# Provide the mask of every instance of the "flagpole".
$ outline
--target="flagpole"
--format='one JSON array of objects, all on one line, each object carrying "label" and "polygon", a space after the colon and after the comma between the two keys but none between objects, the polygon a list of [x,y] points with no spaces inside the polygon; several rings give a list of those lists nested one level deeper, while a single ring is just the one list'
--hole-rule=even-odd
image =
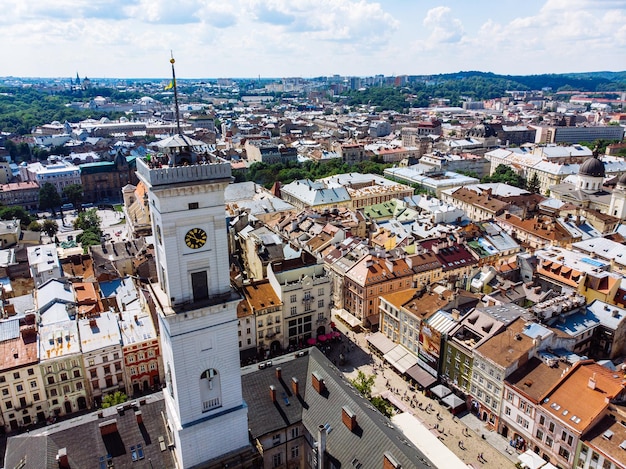
[{"label": "flagpole", "polygon": [[175,60],[172,53],[171,57],[170,62],[172,66],[172,81],[174,90],[175,106],[175,111],[177,131],[178,134],[181,135],[179,108],[177,92],[177,86],[175,74],[175,70],[174,66]]}]

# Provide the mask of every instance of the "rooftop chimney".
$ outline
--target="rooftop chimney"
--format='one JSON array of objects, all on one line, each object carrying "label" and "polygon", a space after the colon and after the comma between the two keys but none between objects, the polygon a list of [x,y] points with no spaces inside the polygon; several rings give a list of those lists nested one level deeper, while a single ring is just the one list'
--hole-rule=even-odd
[{"label": "rooftop chimney", "polygon": [[56,458],[57,462],[60,469],[69,469],[70,467],[67,452],[67,448],[63,447],[65,448],[60,448],[57,453]]},{"label": "rooftop chimney", "polygon": [[595,390],[596,386],[596,373],[593,373],[593,376],[589,378],[588,383],[588,387],[593,390]]},{"label": "rooftop chimney", "polygon": [[311,375],[311,383],[314,389],[320,394],[322,394],[326,389],[324,381],[317,372],[313,372]]},{"label": "rooftop chimney", "polygon": [[390,453],[386,452],[385,452],[383,456],[383,469],[399,469],[402,467],[401,466]]},{"label": "rooftop chimney", "polygon": [[281,367],[277,367],[275,370],[275,374],[277,379],[280,380],[282,379],[282,369]]},{"label": "rooftop chimney", "polygon": [[345,426],[352,432],[356,430],[358,426],[356,419],[356,415],[345,405],[342,409],[342,421]]},{"label": "rooftop chimney", "polygon": [[292,377],[292,390],[294,395],[299,395],[299,382],[297,378],[296,377]]},{"label": "rooftop chimney", "polygon": [[118,420],[114,419],[112,420],[106,421],[99,424],[99,425],[101,436],[109,435],[118,431],[117,426],[117,421]]},{"label": "rooftop chimney", "polygon": [[272,385],[270,385],[270,396],[273,403],[277,402],[276,401],[276,390],[274,386]]},{"label": "rooftop chimney", "polygon": [[318,444],[317,448],[318,452],[318,458],[317,469],[324,469],[325,467],[324,461],[326,449],[327,429],[325,425],[319,425],[318,430]]},{"label": "rooftop chimney", "polygon": [[136,412],[135,410],[135,415],[137,422],[138,425],[140,425],[143,423],[142,412],[143,411],[138,410]]}]

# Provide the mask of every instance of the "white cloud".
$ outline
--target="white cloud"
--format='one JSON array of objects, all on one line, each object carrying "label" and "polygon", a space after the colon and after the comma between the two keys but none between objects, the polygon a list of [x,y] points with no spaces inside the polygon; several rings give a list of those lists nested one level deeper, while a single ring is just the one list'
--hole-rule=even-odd
[{"label": "white cloud", "polygon": [[386,42],[389,38],[391,33],[397,29],[399,22],[378,3],[362,0],[356,1],[350,0],[251,0],[250,7],[255,19],[262,23],[266,23],[280,28],[280,32],[295,35],[302,35],[309,40],[341,42],[352,41],[357,45],[369,46]]},{"label": "white cloud", "polygon": [[452,12],[449,7],[439,6],[429,10],[424,18],[423,23],[426,28],[431,31],[428,42],[432,44],[447,43],[453,43],[458,42],[462,39],[464,32],[462,21],[452,16]]},{"label": "white cloud", "polygon": [[486,9],[472,2],[444,0],[434,3],[378,0],[0,0],[3,20],[0,24],[0,40],[5,46],[0,75],[51,76],[72,76],[78,71],[89,76],[166,76],[169,72],[169,52],[173,48],[180,76],[195,77],[228,76],[312,76],[336,73],[349,75],[442,73],[463,70],[480,70],[514,74],[612,69],[623,69],[626,62],[626,0],[526,0],[523,8],[511,8],[495,3]]}]

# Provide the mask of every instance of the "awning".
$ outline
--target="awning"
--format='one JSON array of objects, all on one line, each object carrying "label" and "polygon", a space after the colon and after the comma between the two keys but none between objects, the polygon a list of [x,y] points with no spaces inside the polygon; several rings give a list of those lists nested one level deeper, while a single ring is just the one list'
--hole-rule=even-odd
[{"label": "awning", "polygon": [[429,373],[418,365],[411,366],[406,372],[407,375],[418,383],[418,385],[424,388],[428,388],[429,387],[436,382],[436,378]]},{"label": "awning", "polygon": [[443,404],[449,407],[453,410],[465,405],[465,401],[457,396],[453,394],[449,394],[449,395],[443,398],[442,401]]},{"label": "awning", "polygon": [[450,389],[445,386],[441,384],[439,384],[431,389],[430,391],[434,394],[441,399],[451,394],[452,393]]},{"label": "awning", "polygon": [[340,310],[335,310],[335,315],[342,319],[342,320],[348,324],[353,328],[360,326],[362,324],[361,320],[343,309],[338,309]]},{"label": "awning", "polygon": [[518,458],[522,466],[523,467],[529,469],[538,469],[542,467],[546,464],[545,460],[531,450],[527,450],[527,451],[519,455]]},{"label": "awning", "polygon": [[384,355],[397,345],[388,338],[381,332],[377,332],[370,335],[367,338],[368,343],[372,346],[378,350]]},{"label": "awning", "polygon": [[384,354],[384,359],[390,363],[393,367],[401,373],[405,373],[408,369],[417,364],[417,357],[411,353],[401,345],[397,345],[388,352]]}]

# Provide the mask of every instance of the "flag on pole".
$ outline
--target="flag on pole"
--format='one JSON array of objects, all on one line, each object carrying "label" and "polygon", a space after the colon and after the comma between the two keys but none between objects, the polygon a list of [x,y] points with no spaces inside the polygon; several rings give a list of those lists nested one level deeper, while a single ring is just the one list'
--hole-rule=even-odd
[{"label": "flag on pole", "polygon": [[172,80],[164,89],[164,90],[168,90],[173,88],[175,84],[176,83]]}]

